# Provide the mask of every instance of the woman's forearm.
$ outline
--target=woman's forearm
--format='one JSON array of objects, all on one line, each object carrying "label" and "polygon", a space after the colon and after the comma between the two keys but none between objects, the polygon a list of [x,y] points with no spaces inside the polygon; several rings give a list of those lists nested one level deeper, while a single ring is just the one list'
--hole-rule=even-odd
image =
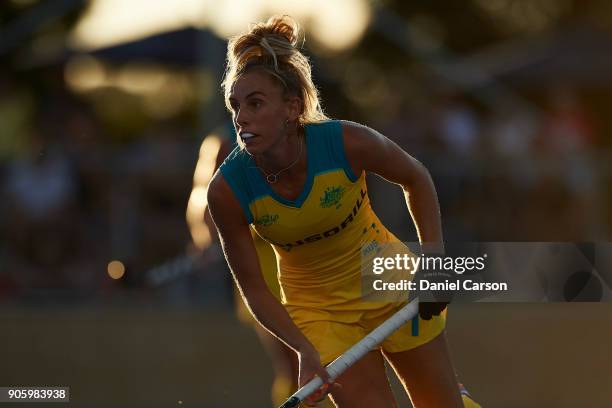
[{"label": "woman's forearm", "polygon": [[290,317],[286,310],[276,298],[266,288],[258,290],[245,290],[243,293],[248,307],[257,321],[265,328],[289,347],[298,353],[315,349],[312,345],[297,327]]}]

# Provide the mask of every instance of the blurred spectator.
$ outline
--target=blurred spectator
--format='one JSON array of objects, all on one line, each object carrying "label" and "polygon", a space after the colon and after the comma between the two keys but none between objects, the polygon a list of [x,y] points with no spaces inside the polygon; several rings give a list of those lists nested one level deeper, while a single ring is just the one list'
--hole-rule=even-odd
[{"label": "blurred spectator", "polygon": [[3,161],[24,149],[27,131],[34,105],[32,96],[29,90],[24,87],[19,87],[12,77],[0,69],[0,166]]},{"label": "blurred spectator", "polygon": [[76,175],[61,145],[51,143],[39,129],[32,132],[29,148],[24,155],[9,163],[5,181],[4,191],[8,206],[7,227],[14,253],[19,259],[40,272],[30,276],[26,273],[19,273],[19,280],[24,287],[34,286],[43,287],[61,287],[66,281],[60,274],[60,269],[74,253],[78,244],[75,219],[77,184]]},{"label": "blurred spectator", "polygon": [[597,136],[595,132],[593,122],[581,104],[576,93],[567,88],[555,88],[550,92],[549,110],[544,119],[543,127],[537,144],[538,149],[544,153],[551,154],[560,154],[577,153],[593,147],[597,141]]},{"label": "blurred spectator", "polygon": [[508,107],[496,110],[488,120],[487,128],[487,132],[492,151],[497,155],[503,158],[517,158],[526,157],[530,155],[532,145],[536,137],[538,126],[537,117],[532,113],[517,107]]},{"label": "blurred spectator", "polygon": [[61,212],[70,207],[74,204],[76,189],[75,175],[67,160],[66,156],[59,146],[49,145],[40,134],[35,132],[28,153],[25,157],[16,160],[8,167],[7,192],[9,197],[28,220],[32,222],[42,222],[59,216]]},{"label": "blurred spectator", "polygon": [[[148,270],[170,261],[183,253],[187,244],[190,240],[188,227],[185,221],[185,207],[188,201],[191,184],[192,171],[197,158],[197,143],[190,139],[190,133],[177,124],[168,123],[151,129],[134,143],[117,151],[111,163],[113,171],[109,197],[110,239],[110,251],[113,257],[126,261],[132,266],[128,278],[132,286],[140,286],[144,284]],[[177,301],[189,300],[189,286],[171,296]],[[183,280],[183,286],[188,286],[188,281]]]},{"label": "blurred spectator", "polygon": [[458,96],[453,95],[446,97],[439,108],[438,117],[436,121],[437,133],[449,152],[454,155],[461,156],[468,156],[474,154],[478,148],[480,127],[478,118],[473,109]]},{"label": "blurred spectator", "polygon": [[544,165],[540,187],[557,190],[564,195],[563,205],[560,210],[558,219],[566,220],[567,232],[558,232],[556,236],[565,236],[567,240],[593,239],[606,233],[600,227],[603,213],[597,204],[601,201],[598,173],[596,169],[597,164],[594,160],[594,150],[599,138],[595,126],[587,110],[582,104],[576,92],[568,88],[554,88],[550,93],[549,108],[543,120],[543,125],[536,146],[537,150],[541,155],[538,160]]}]

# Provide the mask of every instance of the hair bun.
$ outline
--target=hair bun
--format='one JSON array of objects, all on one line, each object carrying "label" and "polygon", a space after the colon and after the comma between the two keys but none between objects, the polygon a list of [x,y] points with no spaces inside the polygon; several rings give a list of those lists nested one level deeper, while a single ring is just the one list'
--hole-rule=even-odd
[{"label": "hair bun", "polygon": [[294,48],[296,47],[298,41],[299,27],[298,23],[294,19],[286,15],[281,16],[274,16],[268,19],[265,23],[261,23],[254,25],[251,29],[252,34],[260,38],[260,40],[266,39],[275,42],[284,42]]},{"label": "hair bun", "polygon": [[298,51],[296,47],[298,42],[299,26],[297,22],[289,16],[273,16],[265,22],[259,23],[252,25],[247,33],[237,36],[230,40],[228,50],[228,59],[234,59],[239,67],[243,66],[247,63],[255,58],[264,58],[270,60],[271,65],[277,67],[279,62],[286,62],[286,60]]}]

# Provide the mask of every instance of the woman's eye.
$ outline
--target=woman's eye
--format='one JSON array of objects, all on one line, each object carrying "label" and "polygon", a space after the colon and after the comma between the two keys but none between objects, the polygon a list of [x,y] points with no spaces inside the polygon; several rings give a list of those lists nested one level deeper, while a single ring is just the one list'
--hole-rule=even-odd
[{"label": "woman's eye", "polygon": [[251,106],[255,108],[259,108],[261,106],[262,102],[259,100],[255,100],[251,101]]}]

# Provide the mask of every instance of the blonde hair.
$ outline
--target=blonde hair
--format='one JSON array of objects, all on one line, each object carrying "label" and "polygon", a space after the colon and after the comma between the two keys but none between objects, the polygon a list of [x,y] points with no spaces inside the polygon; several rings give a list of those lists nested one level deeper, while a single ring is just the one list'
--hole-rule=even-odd
[{"label": "blonde hair", "polygon": [[227,55],[227,67],[222,84],[222,88],[224,92],[226,107],[231,110],[229,99],[234,83],[244,74],[255,68],[263,70],[273,78],[277,80],[284,90],[284,96],[296,96],[302,99],[302,110],[298,119],[301,124],[317,122],[328,119],[321,108],[318,91],[312,80],[310,63],[307,57],[297,49],[299,26],[295,20],[288,16],[273,16],[266,22],[253,25],[248,32],[233,37],[229,40]]}]

